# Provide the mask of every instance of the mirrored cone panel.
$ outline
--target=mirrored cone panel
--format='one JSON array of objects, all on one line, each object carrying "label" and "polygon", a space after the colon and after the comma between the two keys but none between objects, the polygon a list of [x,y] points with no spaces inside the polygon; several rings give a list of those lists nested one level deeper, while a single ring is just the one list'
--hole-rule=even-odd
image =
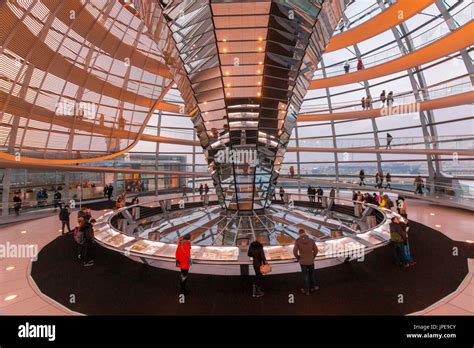
[{"label": "mirrored cone panel", "polygon": [[305,94],[321,56],[346,5],[346,0],[280,1],[245,2],[241,1],[181,1],[161,0],[160,4],[180,57],[182,74],[187,76],[187,80],[178,85],[182,94],[203,148],[221,205],[230,210],[248,211],[267,208],[274,194],[281,164]]}]

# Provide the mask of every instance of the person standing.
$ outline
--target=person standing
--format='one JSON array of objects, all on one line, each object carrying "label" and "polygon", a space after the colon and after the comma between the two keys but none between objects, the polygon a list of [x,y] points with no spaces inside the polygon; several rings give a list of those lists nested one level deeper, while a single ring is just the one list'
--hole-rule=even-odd
[{"label": "person standing", "polygon": [[361,217],[363,210],[363,204],[364,198],[361,192],[359,191],[356,195],[355,201],[354,204],[354,215],[359,218]]},{"label": "person standing", "polygon": [[42,206],[43,198],[42,199],[43,195],[41,188],[37,193],[36,196],[37,203],[37,207],[41,207]]},{"label": "person standing", "polygon": [[406,238],[403,248],[403,254],[408,266],[412,266],[416,265],[416,261],[414,260],[412,255],[411,252],[409,242],[409,236],[408,232],[410,228],[409,225],[408,219],[405,219],[404,223],[400,221],[400,225],[405,232]]},{"label": "person standing", "polygon": [[90,251],[94,238],[94,234],[93,225],[95,222],[94,218],[89,221],[81,217],[78,218],[79,226],[76,228],[75,239],[78,244],[78,259],[82,260],[83,266],[88,267],[94,265],[94,261],[90,258]]},{"label": "person standing", "polygon": [[365,100],[366,106],[367,111],[368,109],[372,109],[372,98],[370,95],[366,97],[366,102]]},{"label": "person standing", "polygon": [[22,205],[22,201],[18,194],[15,194],[13,198],[14,207],[15,215],[18,216],[20,215],[20,210]]},{"label": "person standing", "polygon": [[309,202],[311,203],[312,201],[312,189],[311,185],[309,185],[307,190],[307,194]]},{"label": "person standing", "polygon": [[361,102],[362,109],[365,110],[366,108],[366,98],[364,97],[362,97]]},{"label": "person standing", "polygon": [[329,202],[329,206],[332,206],[334,202],[335,198],[335,188],[333,187],[332,186],[329,194],[330,201]]},{"label": "person standing", "polygon": [[385,105],[386,97],[386,93],[384,89],[380,95],[380,100],[382,104],[382,107],[386,106]]},{"label": "person standing", "polygon": [[61,202],[62,196],[60,192],[56,190],[55,190],[53,198],[54,208],[56,212],[58,206],[60,210],[61,208]]},{"label": "person standing", "polygon": [[423,180],[419,174],[415,179],[414,181],[415,189],[415,194],[423,194]]},{"label": "person standing", "polygon": [[200,184],[199,191],[199,193],[201,201],[202,201],[203,198],[204,188],[203,184]]},{"label": "person standing", "polygon": [[104,185],[103,191],[104,197],[104,198],[108,196],[108,185]]},{"label": "person standing", "polygon": [[403,217],[406,219],[407,219],[407,212],[408,206],[407,202],[404,197],[400,196],[399,195],[397,202],[398,213]]},{"label": "person standing", "polygon": [[83,206],[79,212],[78,213],[78,217],[82,217],[83,218],[87,221],[90,221],[92,217],[91,214],[90,209],[84,206]]},{"label": "person standing", "polygon": [[377,171],[375,177],[375,187],[377,188],[379,187],[380,179],[380,175],[379,171]]},{"label": "person standing", "polygon": [[46,206],[48,205],[48,200],[49,196],[47,192],[47,189],[45,188],[44,187],[42,196],[43,198],[43,205]]},{"label": "person standing", "polygon": [[391,107],[392,106],[394,101],[393,93],[394,92],[390,91],[387,96],[387,106]]},{"label": "person standing", "polygon": [[393,139],[393,137],[389,134],[391,133],[387,133],[386,136],[386,149],[392,149],[391,143]]},{"label": "person standing", "polygon": [[186,198],[184,199],[188,200],[187,193],[187,189],[186,185],[183,185],[182,188],[182,198]]},{"label": "person standing", "polygon": [[315,241],[307,236],[304,229],[299,229],[299,237],[296,239],[295,244],[293,249],[293,253],[300,265],[303,276],[303,286],[300,290],[303,294],[308,295],[313,292],[319,289],[316,283],[316,277],[314,265],[314,260],[318,254],[318,250]]},{"label": "person standing", "polygon": [[350,67],[349,61],[347,59],[344,65],[344,69],[345,73],[349,73]]},{"label": "person standing", "polygon": [[118,121],[118,126],[119,130],[124,130],[126,125],[126,121],[124,117],[121,114]]},{"label": "person standing", "polygon": [[204,189],[205,195],[208,195],[210,190],[209,186],[206,184],[205,183]]},{"label": "person standing", "polygon": [[[69,207],[70,206],[66,205],[64,207],[60,209],[59,216],[59,220],[61,221],[62,227],[61,226],[62,235],[66,234],[67,233],[71,233],[72,231],[70,227],[70,214]],[[69,232],[65,232],[65,228],[67,225],[68,231]]]},{"label": "person standing", "polygon": [[281,185],[279,189],[279,194],[282,202],[284,201],[284,197],[285,191],[283,187]]},{"label": "person standing", "polygon": [[107,195],[109,202],[111,199],[111,198],[113,195],[114,188],[112,184],[110,183],[108,186]]},{"label": "person standing", "polygon": [[136,196],[132,199],[131,204],[132,205],[136,205],[136,206],[132,208],[132,215],[135,221],[139,220],[140,218],[140,208],[139,204],[140,202],[138,196]]},{"label": "person standing", "polygon": [[291,179],[292,177],[293,179],[295,175],[295,171],[293,166],[290,166],[289,171]]},{"label": "person standing", "polygon": [[359,186],[363,186],[364,185],[365,187],[365,173],[363,169],[361,169],[359,175],[360,183],[359,181]]},{"label": "person standing", "polygon": [[317,194],[318,203],[321,203],[322,204],[323,195],[324,193],[323,189],[319,186],[318,187],[318,188],[316,192]]},{"label": "person standing", "polygon": [[247,255],[252,258],[252,262],[255,273],[255,277],[252,286],[252,297],[261,297],[265,295],[262,289],[262,279],[263,275],[260,269],[261,266],[267,263],[265,255],[263,246],[259,237],[250,244]]},{"label": "person standing", "polygon": [[357,192],[353,190],[352,193],[352,200],[354,204],[354,206],[356,205],[355,201],[357,200]]},{"label": "person standing", "polygon": [[189,290],[186,287],[187,282],[190,268],[192,264],[191,253],[191,236],[189,233],[182,237],[181,237],[178,243],[175,256],[176,260],[176,265],[180,270],[180,294],[187,295],[189,294]]},{"label": "person standing", "polygon": [[363,63],[361,58],[358,58],[357,66],[357,70],[361,70],[364,69]]},{"label": "person standing", "polygon": [[407,262],[405,259],[403,250],[406,239],[406,234],[399,222],[399,218],[395,216],[392,219],[390,225],[390,239],[393,246],[394,255],[396,264],[404,267],[408,267]]},{"label": "person standing", "polygon": [[391,179],[391,174],[388,172],[386,175],[386,184],[385,189],[389,189],[392,190],[391,184],[392,178]]}]

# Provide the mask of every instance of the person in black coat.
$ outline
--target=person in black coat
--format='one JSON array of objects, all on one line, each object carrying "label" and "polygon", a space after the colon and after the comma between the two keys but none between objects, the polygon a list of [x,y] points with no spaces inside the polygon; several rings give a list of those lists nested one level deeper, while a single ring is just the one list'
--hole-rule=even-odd
[{"label": "person in black coat", "polygon": [[13,197],[14,206],[14,210],[16,215],[19,216],[20,214],[20,210],[22,205],[22,201],[18,194],[15,194],[14,199]]},{"label": "person in black coat", "polygon": [[262,274],[260,270],[260,266],[267,263],[263,247],[258,237],[255,241],[250,244],[248,251],[248,256],[253,259],[253,266],[255,273],[255,277],[254,282],[252,286],[252,297],[261,297],[265,294],[262,290]]},{"label": "person in black coat", "polygon": [[83,239],[82,243],[79,243],[78,248],[78,258],[83,261],[83,265],[87,267],[94,265],[94,261],[90,258],[90,251],[94,238],[94,232],[93,225],[95,222],[94,218],[90,220],[86,220],[82,217],[78,217],[79,226],[78,226],[80,233],[84,234],[83,235]]},{"label": "person in black coat", "polygon": [[91,214],[90,209],[86,207],[82,207],[80,211],[78,213],[78,218],[80,217],[84,218],[88,223],[92,217]]},{"label": "person in black coat", "polygon": [[65,232],[65,228],[67,225],[68,231],[70,234],[72,231],[70,227],[70,214],[69,207],[70,206],[66,205],[64,207],[60,209],[59,216],[59,218],[62,224],[61,231],[62,229],[62,235],[66,234],[68,232]]}]

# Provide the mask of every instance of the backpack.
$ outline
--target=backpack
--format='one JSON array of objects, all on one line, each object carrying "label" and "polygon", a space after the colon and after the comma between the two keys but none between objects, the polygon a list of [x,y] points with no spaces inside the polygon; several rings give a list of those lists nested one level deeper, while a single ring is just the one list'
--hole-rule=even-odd
[{"label": "backpack", "polygon": [[85,238],[85,236],[84,231],[81,231],[79,226],[75,228],[74,233],[74,240],[79,244],[84,244]]}]

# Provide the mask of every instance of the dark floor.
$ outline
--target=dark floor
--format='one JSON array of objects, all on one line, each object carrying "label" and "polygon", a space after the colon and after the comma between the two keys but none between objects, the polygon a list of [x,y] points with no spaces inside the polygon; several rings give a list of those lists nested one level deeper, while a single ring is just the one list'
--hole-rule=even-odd
[{"label": "dark floor", "polygon": [[[442,234],[423,225],[412,222],[410,238],[412,251],[418,262],[416,266],[406,269],[396,267],[392,262],[392,250],[390,246],[380,248],[366,256],[365,262],[354,262],[316,271],[321,290],[309,296],[302,295],[299,291],[302,280],[300,274],[272,275],[264,277],[264,287],[266,294],[262,299],[251,298],[251,279],[247,277],[214,276],[191,274],[189,284],[191,291],[184,304],[178,303],[178,273],[154,268],[132,261],[117,253],[95,245],[93,251],[94,267],[84,267],[76,259],[76,246],[71,235],[59,237],[48,245],[40,252],[38,261],[33,263],[32,276],[43,293],[73,310],[91,315],[250,315],[398,315],[410,313],[423,309],[455,290],[468,272],[466,257],[474,258],[474,246],[463,243],[454,242]],[[459,256],[453,256],[453,247],[459,247]],[[294,304],[289,303],[289,294],[295,294]],[[71,295],[75,295],[75,303],[69,303]],[[403,303],[398,302],[403,296]]]}]

